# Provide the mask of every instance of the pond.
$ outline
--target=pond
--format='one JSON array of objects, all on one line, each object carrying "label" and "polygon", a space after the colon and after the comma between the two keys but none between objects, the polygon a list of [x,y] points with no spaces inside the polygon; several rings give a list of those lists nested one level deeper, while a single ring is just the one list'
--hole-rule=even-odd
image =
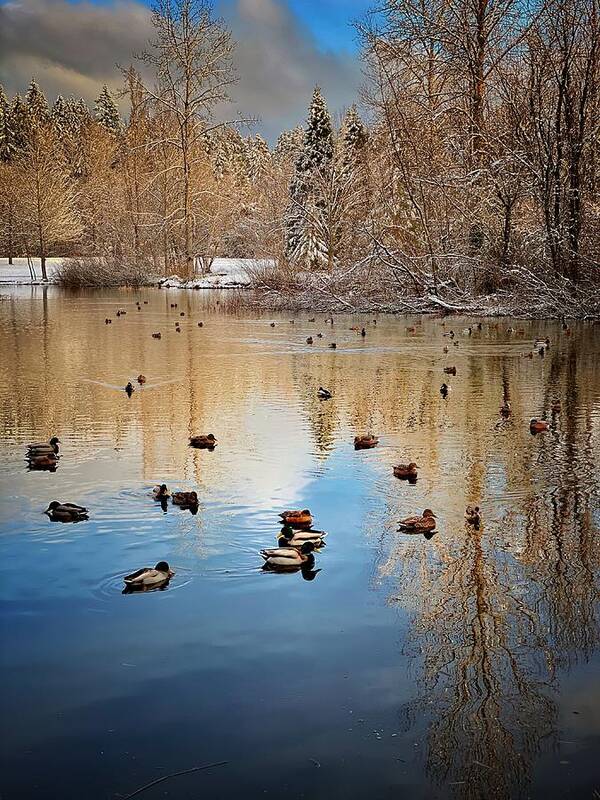
[{"label": "pond", "polygon": [[[566,332],[558,321],[474,320],[353,316],[271,314],[237,306],[233,295],[153,289],[70,294],[55,288],[19,287],[0,300],[2,461],[0,515],[3,800],[104,800],[126,796],[159,777],[219,761],[227,764],[166,779],[138,796],[182,798],[331,798],[593,798],[600,788],[597,764],[600,745],[599,559],[600,339],[597,326],[579,322]],[[282,574],[263,570],[259,549],[276,545],[281,510],[310,508],[316,528],[329,532],[312,569]],[[163,590],[123,595],[123,575],[165,558],[177,573]],[[25,445],[57,435],[62,442],[57,470],[27,470]],[[172,489],[198,491],[198,513],[153,501],[151,487],[164,481]],[[437,513],[437,532],[429,538],[398,532],[398,520],[428,507]],[[74,524],[55,523],[42,513],[54,498],[87,506],[90,519]],[[394,478],[392,466],[413,460],[420,466],[415,484]],[[189,436],[213,432],[219,444],[212,452],[188,447]],[[355,451],[354,435],[377,433],[378,447]],[[481,508],[479,528],[464,522],[467,503]],[[551,430],[532,436],[530,417],[548,419]],[[551,339],[545,355],[527,356],[537,338]],[[504,399],[511,402],[510,418],[498,414]],[[319,385],[332,391],[330,401],[317,398]],[[122,388],[130,379],[136,386],[130,399]],[[452,389],[445,399],[439,392],[444,380]]]}]

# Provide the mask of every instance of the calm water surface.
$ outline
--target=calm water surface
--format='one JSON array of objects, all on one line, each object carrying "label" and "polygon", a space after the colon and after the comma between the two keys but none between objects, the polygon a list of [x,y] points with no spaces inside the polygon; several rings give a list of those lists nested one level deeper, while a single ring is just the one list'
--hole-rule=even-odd
[{"label": "calm water surface", "polygon": [[[2,710],[2,800],[106,800],[126,795],[156,777],[222,759],[226,766],[169,780],[143,793],[144,800],[160,798],[370,798],[597,798],[600,790],[600,664],[598,623],[600,395],[600,335],[592,324],[575,325],[567,337],[556,322],[485,321],[482,330],[443,353],[445,329],[461,330],[469,321],[379,317],[364,340],[350,327],[367,323],[368,317],[338,316],[333,327],[307,315],[273,317],[229,307],[209,294],[156,290],[75,295],[29,287],[15,290],[0,301],[0,397],[3,446],[0,511]],[[329,535],[312,573],[271,574],[262,572],[258,549],[274,544],[279,510],[308,507]],[[167,559],[178,573],[164,591],[122,596],[123,574]],[[63,443],[57,472],[27,472],[24,445],[57,434]],[[201,503],[197,515],[169,506],[165,514],[148,494],[155,483],[165,481],[172,489],[197,489]],[[429,540],[396,532],[398,518],[430,506],[438,513],[438,533]],[[53,523],[41,513],[53,498],[89,506],[90,520],[74,525]],[[421,467],[415,486],[393,479],[392,464],[414,459]],[[214,453],[188,448],[189,435],[210,432],[220,440]],[[354,452],[353,436],[371,430],[382,437],[376,450]],[[484,520],[478,532],[464,525],[466,503],[479,504]],[[536,337],[553,339],[547,357],[524,358]],[[532,437],[527,424],[531,416],[551,418],[552,431]],[[129,399],[119,388],[142,371],[149,383]],[[504,397],[512,402],[513,418],[501,424],[498,411]],[[333,391],[333,400],[321,403],[315,395],[320,384]],[[438,393],[444,377],[453,387],[446,401]],[[453,363],[459,374],[448,379],[442,368]],[[311,348],[304,339],[324,332]]]}]

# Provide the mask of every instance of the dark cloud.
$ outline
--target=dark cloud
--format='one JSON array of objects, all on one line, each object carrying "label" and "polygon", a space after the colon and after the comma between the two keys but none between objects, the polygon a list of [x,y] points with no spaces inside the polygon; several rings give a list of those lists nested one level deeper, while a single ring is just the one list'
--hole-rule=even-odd
[{"label": "dark cloud", "polygon": [[[121,84],[121,77],[116,66],[130,63],[134,54],[142,50],[151,34],[150,15],[147,6],[134,2],[117,2],[99,5],[87,2],[70,3],[65,0],[13,0],[0,6],[0,78],[8,93],[24,92],[33,74],[51,99],[59,93],[81,95],[90,103],[96,97],[103,82],[115,91]],[[313,86],[320,83],[333,112],[350,104],[355,98],[361,70],[355,57],[348,53],[328,53],[321,50],[308,30],[302,26],[282,0],[222,0],[218,7],[238,42],[235,59],[240,79],[232,92],[235,112],[262,118],[257,128],[273,141],[281,129],[303,122]]]}]

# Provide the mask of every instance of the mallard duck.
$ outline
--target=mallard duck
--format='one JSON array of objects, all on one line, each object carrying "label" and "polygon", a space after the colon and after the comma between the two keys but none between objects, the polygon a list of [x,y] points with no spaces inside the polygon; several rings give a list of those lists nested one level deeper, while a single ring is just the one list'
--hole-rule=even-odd
[{"label": "mallard duck", "polygon": [[290,510],[280,513],[279,516],[284,523],[294,528],[299,527],[307,527],[311,525],[313,519],[309,509],[304,509],[302,510]]},{"label": "mallard duck", "polygon": [[530,432],[535,433],[546,431],[550,430],[550,423],[543,420],[539,420],[533,417],[530,421]]},{"label": "mallard duck", "polygon": [[307,344],[312,345],[313,343],[313,338],[314,337],[311,336],[307,337],[306,342]]},{"label": "mallard duck", "polygon": [[137,587],[157,585],[167,582],[175,573],[166,561],[159,561],[154,568],[144,567],[124,577],[124,583],[128,586],[139,586]]},{"label": "mallard duck", "polygon": [[124,389],[124,390],[130,398],[132,394],[134,392],[134,388],[131,382],[128,382]]},{"label": "mallard duck", "polygon": [[201,320],[199,323],[198,321],[198,327],[203,327],[203,323],[204,324]]},{"label": "mallard duck", "polygon": [[180,316],[183,317],[185,316],[185,312],[181,311],[183,312],[180,312]]},{"label": "mallard duck", "polygon": [[511,414],[511,405],[509,401],[505,400],[499,411],[502,416],[506,418],[510,416]]},{"label": "mallard duck", "polygon": [[405,518],[399,521],[399,524],[402,530],[421,532],[434,530],[436,526],[436,516],[431,509],[424,509],[422,516],[413,516]]},{"label": "mallard duck", "polygon": [[444,399],[445,399],[450,391],[450,387],[445,383],[444,382],[440,388],[440,393]]},{"label": "mallard duck", "polygon": [[271,322],[270,325],[270,327],[274,328],[275,326],[275,322]]},{"label": "mallard duck", "polygon": [[170,497],[171,493],[168,490],[167,486],[163,483],[162,485],[156,485],[153,489],[152,493],[155,500],[160,501]]},{"label": "mallard duck", "polygon": [[364,327],[361,330],[361,337],[366,337],[366,331]]},{"label": "mallard duck", "polygon": [[27,445],[27,448],[29,455],[40,455],[52,453],[56,455],[59,451],[59,444],[61,443],[58,437],[54,436],[47,442],[31,443]]},{"label": "mallard duck", "polygon": [[146,377],[142,374],[139,374],[136,379],[138,383],[138,384],[142,385],[146,383],[147,381]]},{"label": "mallard duck", "polygon": [[172,504],[184,507],[196,507],[199,503],[197,493],[194,491],[181,491],[172,493]]},{"label": "mallard duck", "polygon": [[112,323],[112,319],[108,318],[105,318],[105,324],[107,324],[107,325]]},{"label": "mallard duck", "polygon": [[456,366],[451,366],[449,367],[444,367],[444,373],[456,376]]},{"label": "mallard duck", "polygon": [[281,530],[279,538],[279,547],[299,546],[308,541],[310,541],[317,547],[324,545],[323,539],[328,535],[325,531],[320,531],[312,529],[302,530],[294,530],[289,524],[284,524]]},{"label": "mallard duck", "polygon": [[335,349],[337,348],[337,344],[334,342],[333,342],[329,344],[329,348],[331,349]]},{"label": "mallard duck", "polygon": [[418,465],[414,462],[407,464],[403,464],[397,465],[393,467],[393,472],[394,476],[400,479],[416,480],[418,473]]},{"label": "mallard duck", "polygon": [[152,333],[152,338],[159,339],[161,339],[161,333],[159,332],[154,332],[156,333]]},{"label": "mallard duck", "polygon": [[372,434],[364,435],[355,436],[354,441],[354,445],[355,449],[366,449],[373,448],[377,445],[379,441],[378,437]]},{"label": "mallard duck", "polygon": [[545,339],[539,339],[535,341],[534,347],[539,350],[541,349],[545,350],[546,349],[550,346],[550,340],[547,336]]},{"label": "mallard duck", "polygon": [[59,457],[53,453],[37,454],[33,453],[28,456],[28,462],[29,468],[34,470],[38,469],[42,470],[47,469],[54,471],[58,464]]},{"label": "mallard duck", "polygon": [[196,448],[213,449],[216,447],[217,443],[215,436],[211,433],[207,435],[198,435],[190,437],[189,445]]},{"label": "mallard duck", "polygon": [[260,553],[265,562],[266,567],[274,569],[296,569],[304,565],[308,566],[314,564],[314,557],[313,552],[315,548],[313,543],[309,541],[302,544],[300,548],[288,547],[261,550]]},{"label": "mallard duck", "polygon": [[465,511],[465,520],[470,524],[475,526],[479,525],[481,519],[480,510],[478,506],[474,506],[468,505]]},{"label": "mallard duck", "polygon": [[319,398],[324,399],[331,399],[332,397],[332,393],[328,390],[322,386],[317,390],[317,394]]},{"label": "mallard duck", "polygon": [[44,513],[50,517],[53,521],[70,522],[76,522],[89,519],[87,518],[88,509],[79,505],[70,503],[64,503],[54,500],[49,505]]}]

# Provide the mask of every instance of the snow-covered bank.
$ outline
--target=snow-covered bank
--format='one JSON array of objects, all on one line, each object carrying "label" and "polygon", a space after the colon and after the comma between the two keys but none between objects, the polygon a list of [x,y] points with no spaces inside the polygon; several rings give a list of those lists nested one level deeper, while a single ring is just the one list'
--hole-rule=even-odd
[{"label": "snow-covered bank", "polygon": [[[273,262],[266,260],[231,258],[215,258],[208,273],[200,274],[192,280],[186,281],[173,274],[166,278],[157,276],[148,281],[148,285],[157,285],[164,288],[206,289],[251,288],[253,284],[253,275],[264,268],[273,266]],[[8,257],[0,258],[0,285],[37,285],[43,283],[40,258],[14,258],[12,265],[8,263]],[[48,278],[47,283],[55,284],[59,269],[68,258],[47,258],[46,265]]]}]

